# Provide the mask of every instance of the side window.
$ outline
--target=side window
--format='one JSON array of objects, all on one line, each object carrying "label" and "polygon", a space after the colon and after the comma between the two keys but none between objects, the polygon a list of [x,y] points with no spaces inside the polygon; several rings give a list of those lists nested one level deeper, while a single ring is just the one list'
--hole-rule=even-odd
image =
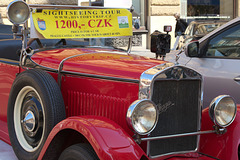
[{"label": "side window", "polygon": [[203,35],[203,25],[198,25],[194,34],[196,35],[197,34],[201,34],[202,33]]},{"label": "side window", "polygon": [[240,58],[240,24],[237,25],[221,33],[212,39],[210,41],[208,45],[207,51],[205,56],[208,57],[213,57],[232,58]]},{"label": "side window", "polygon": [[198,26],[196,30],[195,34],[207,34],[207,31],[210,25],[206,24],[202,24],[198,25]]},{"label": "side window", "polygon": [[193,36],[196,28],[196,24],[193,24],[190,29],[189,35],[192,36]]}]

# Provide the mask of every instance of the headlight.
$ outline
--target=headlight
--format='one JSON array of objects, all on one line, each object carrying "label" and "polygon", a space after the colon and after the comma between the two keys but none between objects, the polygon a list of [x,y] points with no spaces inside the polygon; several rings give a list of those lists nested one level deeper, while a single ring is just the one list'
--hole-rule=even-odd
[{"label": "headlight", "polygon": [[236,114],[237,109],[236,104],[233,98],[227,95],[222,95],[217,97],[211,102],[209,110],[209,114],[213,122],[217,125],[221,127],[226,127],[228,126],[234,121]]},{"label": "headlight", "polygon": [[30,10],[29,6],[23,1],[21,0],[17,0],[12,2],[8,5],[7,11],[7,15],[9,20],[14,24],[21,24],[25,23],[28,19],[30,15]]},{"label": "headlight", "polygon": [[127,120],[128,124],[136,133],[141,135],[145,135],[149,133],[155,128],[158,118],[158,113],[156,105],[152,102],[152,101],[144,99],[146,100],[138,100],[132,103],[129,108],[127,112]]}]

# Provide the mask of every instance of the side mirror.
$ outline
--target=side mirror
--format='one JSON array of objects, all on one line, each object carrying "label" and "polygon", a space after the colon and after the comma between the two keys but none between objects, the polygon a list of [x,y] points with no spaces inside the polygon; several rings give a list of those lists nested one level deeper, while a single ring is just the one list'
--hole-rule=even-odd
[{"label": "side mirror", "polygon": [[133,25],[135,29],[139,29],[140,27],[140,20],[139,19],[135,19],[134,21],[133,19]]},{"label": "side mirror", "polygon": [[185,46],[185,50],[184,51],[186,55],[186,56],[191,57],[199,57],[199,42],[198,41],[194,41],[194,42],[189,43]]}]

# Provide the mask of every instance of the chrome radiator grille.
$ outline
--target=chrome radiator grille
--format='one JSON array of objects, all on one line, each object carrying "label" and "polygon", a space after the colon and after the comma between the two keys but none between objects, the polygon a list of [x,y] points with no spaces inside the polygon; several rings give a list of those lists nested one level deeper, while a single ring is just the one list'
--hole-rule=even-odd
[{"label": "chrome radiator grille", "polygon": [[[159,120],[157,125],[153,132],[149,135],[152,137],[171,135],[185,133],[195,132],[199,130],[199,120],[200,118],[199,111],[201,92],[201,80],[197,79],[183,79],[181,80],[156,80],[153,84],[152,100],[158,106],[159,112]],[[182,137],[159,140],[148,141],[148,152],[150,157],[156,157],[162,155],[179,152],[191,151],[196,150],[198,141],[198,136],[188,136],[186,137]]]}]

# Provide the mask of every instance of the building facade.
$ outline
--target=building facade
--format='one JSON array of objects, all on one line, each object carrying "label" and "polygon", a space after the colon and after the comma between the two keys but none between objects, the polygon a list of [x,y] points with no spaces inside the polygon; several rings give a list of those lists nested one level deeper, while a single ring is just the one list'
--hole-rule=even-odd
[{"label": "building facade", "polygon": [[[175,41],[174,33],[176,20],[173,16],[174,13],[180,13],[182,19],[183,19],[189,23],[190,21],[198,19],[213,19],[218,20],[225,19],[230,20],[240,15],[239,10],[240,12],[240,0],[122,0],[120,1],[106,0],[50,0],[26,0],[27,3],[36,4],[46,4],[69,5],[89,5],[90,2],[93,5],[100,5],[108,7],[118,7],[120,6],[126,8],[134,7],[133,18],[139,20],[141,25],[140,29],[134,31],[134,45],[140,47],[145,48],[149,48],[150,42],[150,35],[156,30],[163,32],[164,25],[171,25],[173,30],[170,34],[172,38],[171,43],[173,45]],[[6,16],[6,11],[7,5],[13,0],[0,0],[0,23],[10,24]]]}]

